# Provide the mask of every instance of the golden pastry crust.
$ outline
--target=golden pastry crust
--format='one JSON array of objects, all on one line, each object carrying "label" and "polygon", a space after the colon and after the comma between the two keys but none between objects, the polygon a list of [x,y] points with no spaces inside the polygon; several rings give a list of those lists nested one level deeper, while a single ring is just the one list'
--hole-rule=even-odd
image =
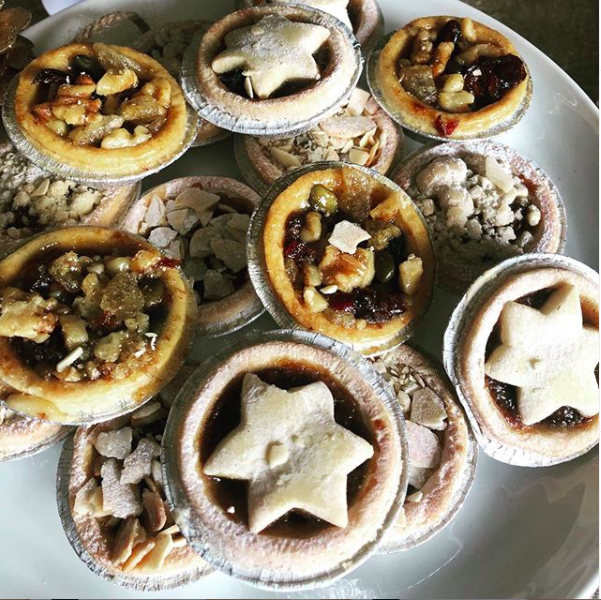
[{"label": "golden pastry crust", "polygon": [[[328,27],[330,20],[300,6],[290,6],[280,5],[276,7],[267,6],[243,9],[228,15],[214,24],[204,36],[199,47],[196,70],[196,78],[199,90],[208,103],[225,111],[234,118],[246,118],[265,122],[268,129],[270,122],[281,120],[305,121],[314,118],[335,106],[336,102],[342,99],[357,70],[357,58],[352,47],[342,31]],[[329,55],[328,62],[318,81],[314,83],[308,82],[307,87],[295,93],[281,97],[273,97],[263,100],[251,99],[231,91],[222,82],[212,66],[213,59],[222,51],[224,36],[230,32],[256,23],[264,17],[276,14],[295,22],[306,23],[325,26],[330,30],[330,36],[326,43]]]},{"label": "golden pastry crust", "polygon": [[[312,312],[305,304],[290,280],[285,267],[285,242],[287,221],[291,214],[302,209],[306,204],[314,184],[321,184],[335,193],[343,187],[342,171],[346,166],[312,171],[299,177],[273,201],[266,218],[261,241],[264,248],[266,270],[275,294],[291,317],[303,327],[344,342],[366,353],[373,352],[374,348],[381,351],[397,337],[401,331],[406,329],[424,313],[430,301],[435,279],[435,259],[428,232],[422,216],[409,198],[404,196],[401,211],[395,223],[402,231],[409,251],[422,259],[424,273],[417,291],[412,297],[412,302],[405,312],[382,323],[367,323],[364,329],[347,328],[330,320],[325,314]],[[376,182],[373,197],[380,197],[380,202],[395,190]]]},{"label": "golden pastry crust", "polygon": [[[215,367],[199,385],[189,403],[177,437],[178,474],[190,508],[181,518],[187,522],[190,518],[196,527],[201,526],[211,544],[206,558],[218,560],[220,555],[240,574],[260,573],[261,581],[275,583],[285,580],[290,586],[344,572],[346,560],[350,562],[383,533],[381,529],[398,494],[402,465],[401,446],[395,437],[393,416],[368,382],[350,365],[329,351],[301,343],[278,341],[254,345],[238,351]],[[245,522],[228,514],[215,500],[210,490],[210,479],[204,474],[200,456],[200,439],[211,426],[211,418],[216,403],[229,383],[245,374],[276,367],[280,364],[295,365],[320,373],[327,373],[327,379],[346,390],[351,390],[366,426],[377,441],[359,490],[348,508],[348,524],[345,528],[328,526],[308,536],[253,534]]]},{"label": "golden pastry crust", "polygon": [[459,347],[458,378],[474,417],[483,435],[489,440],[491,447],[487,451],[492,452],[494,447],[500,458],[507,461],[510,453],[519,464],[553,464],[569,460],[594,446],[598,442],[599,430],[599,415],[594,416],[584,423],[573,427],[546,427],[539,424],[528,427],[514,425],[505,418],[484,383],[484,369],[486,345],[505,305],[509,302],[517,300],[531,293],[565,284],[575,285],[579,289],[585,321],[598,327],[599,315],[598,286],[589,279],[575,272],[559,268],[541,268],[510,277],[492,291],[474,315],[463,336],[463,341]]},{"label": "golden pastry crust", "polygon": [[116,52],[139,65],[143,74],[142,81],[149,81],[156,76],[166,79],[171,86],[171,102],[167,111],[165,124],[147,141],[138,145],[122,148],[104,149],[100,147],[75,145],[68,139],[56,134],[32,113],[33,107],[40,101],[39,92],[42,84],[34,82],[36,77],[43,69],[55,69],[63,71],[69,69],[72,59],[78,55],[96,57],[95,44],[69,44],[44,54],[30,63],[20,75],[15,98],[15,112],[18,125],[28,140],[41,152],[57,162],[71,168],[107,178],[132,177],[140,176],[167,163],[180,153],[185,142],[188,129],[188,113],[183,94],[176,80],[155,60],[144,54],[123,46],[108,46]]},{"label": "golden pastry crust", "polygon": [[[399,63],[401,58],[406,57],[413,40],[413,32],[420,28],[439,30],[448,21],[455,17],[445,16],[419,18],[410,22],[391,37],[381,52],[375,68],[375,84],[380,91],[389,114],[393,114],[410,129],[429,135],[454,139],[467,139],[480,136],[496,126],[508,121],[518,110],[526,98],[530,81],[529,75],[514,88],[506,92],[500,100],[473,112],[452,113],[430,106],[406,91],[398,77]],[[512,43],[502,34],[480,23],[473,21],[476,42],[494,44],[500,48],[502,55],[510,54],[519,55]]]},{"label": "golden pastry crust", "polygon": [[[194,334],[191,324],[196,316],[196,308],[192,292],[178,269],[169,261],[162,270],[160,279],[170,300],[166,312],[161,321],[154,351],[139,358],[128,356],[126,365],[130,376],[123,379],[104,377],[76,382],[68,382],[53,378],[45,379],[21,356],[8,337],[0,337],[0,376],[5,383],[17,390],[7,398],[6,404],[15,410],[33,417],[69,424],[109,418],[143,403],[162,388],[174,376],[187,353]],[[90,227],[74,227],[36,236],[0,262],[0,288],[8,288],[17,281],[23,268],[48,252],[56,252],[59,257],[62,251],[87,250],[111,254],[115,248],[132,257],[139,251],[147,251],[148,257],[159,264],[166,259],[157,249],[141,238],[119,230]]]}]

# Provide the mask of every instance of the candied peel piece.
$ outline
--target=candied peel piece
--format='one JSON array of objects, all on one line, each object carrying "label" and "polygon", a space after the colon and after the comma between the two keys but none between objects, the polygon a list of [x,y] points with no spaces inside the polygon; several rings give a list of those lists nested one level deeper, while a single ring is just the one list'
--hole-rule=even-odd
[{"label": "candied peel piece", "polygon": [[101,43],[93,43],[93,51],[99,63],[106,71],[113,70],[121,71],[122,70],[132,70],[139,78],[146,79],[150,78],[150,73],[140,64],[136,61],[126,56],[113,46]]},{"label": "candied peel piece", "polygon": [[367,219],[371,206],[370,200],[373,189],[373,183],[370,177],[357,169],[342,168],[343,192],[338,197],[338,203],[341,210],[353,217],[356,221],[361,222]]},{"label": "candied peel piece", "polygon": [[100,304],[101,309],[114,316],[116,320],[123,321],[126,319],[136,317],[136,315],[143,311],[145,304],[145,300],[144,295],[138,286],[137,277],[131,273],[123,272],[117,274],[107,285],[104,290]]},{"label": "candied peel piece", "polygon": [[112,515],[118,518],[125,519],[129,517],[140,515],[143,511],[143,507],[141,503],[137,486],[126,484],[124,485],[120,483],[122,469],[116,459],[110,458],[101,467],[103,502],[103,508]]}]

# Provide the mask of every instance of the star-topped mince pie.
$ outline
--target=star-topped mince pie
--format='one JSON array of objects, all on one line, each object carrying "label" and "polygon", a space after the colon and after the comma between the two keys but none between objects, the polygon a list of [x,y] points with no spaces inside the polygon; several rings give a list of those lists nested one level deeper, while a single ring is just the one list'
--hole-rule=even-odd
[{"label": "star-topped mince pie", "polygon": [[497,281],[484,291],[480,305],[469,310],[458,354],[457,377],[481,435],[487,440],[484,449],[501,460],[523,464],[545,465],[568,460],[583,453],[597,443],[599,403],[598,371],[599,355],[598,311],[598,286],[592,278],[575,269],[556,267],[552,265],[505,276],[501,273]]},{"label": "star-topped mince pie", "polygon": [[342,30],[336,28],[334,19],[322,13],[297,6],[281,5],[277,7],[247,8],[231,14],[214,24],[203,37],[199,49],[196,75],[198,90],[206,104],[200,115],[213,122],[235,131],[250,133],[253,128],[261,135],[309,128],[314,120],[334,112],[338,104],[348,97],[358,75],[360,58],[346,29]]},{"label": "star-topped mince pie", "polygon": [[168,483],[180,509],[175,517],[187,538],[209,563],[233,573],[249,582],[288,586],[325,579],[349,570],[382,533],[398,493],[401,473],[400,448],[394,413],[360,373],[365,366],[347,362],[331,349],[331,342],[300,342],[283,332],[270,341],[253,341],[220,357],[205,369],[174,407],[177,417],[169,427],[165,443],[171,448],[166,458]]},{"label": "star-topped mince pie", "polygon": [[440,138],[465,139],[490,136],[515,124],[524,111],[529,100],[529,73],[523,61],[510,41],[500,33],[471,19],[439,16],[416,19],[392,35],[386,42],[380,53],[374,53],[370,67],[370,86],[389,114],[404,126],[416,132]]},{"label": "star-topped mince pie", "polygon": [[71,424],[96,421],[128,411],[141,404],[165,385],[174,375],[191,342],[196,309],[192,292],[176,262],[140,238],[118,230],[77,226],[37,236],[0,262],[0,379],[15,390],[5,400],[7,407],[33,417]]},{"label": "star-topped mince pie", "polygon": [[71,44],[46,53],[30,63],[20,76],[15,99],[15,114],[19,129],[37,150],[60,168],[86,174],[90,179],[127,177],[139,178],[147,172],[166,165],[180,154],[186,143],[189,119],[183,94],[177,82],[162,65],[150,57],[126,47],[97,44]]},{"label": "star-topped mince pie", "polygon": [[265,218],[256,218],[252,226],[258,228],[264,255],[264,271],[256,276],[265,279],[266,288],[257,282],[259,295],[272,293],[285,312],[275,309],[273,300],[266,299],[267,306],[278,320],[295,322],[307,329],[320,332],[367,352],[396,345],[408,336],[429,303],[434,283],[434,257],[427,229],[421,215],[409,197],[386,178],[376,178],[374,173],[348,165],[323,163],[300,170],[291,183],[283,182],[264,202]]}]

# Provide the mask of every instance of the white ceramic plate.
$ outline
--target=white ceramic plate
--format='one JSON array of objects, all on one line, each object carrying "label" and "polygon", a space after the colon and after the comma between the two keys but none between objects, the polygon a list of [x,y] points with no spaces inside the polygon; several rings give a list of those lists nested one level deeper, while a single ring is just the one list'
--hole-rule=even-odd
[{"label": "white ceramic plate", "polygon": [[[598,584],[598,557],[599,464],[598,449],[571,463],[545,469],[512,468],[481,455],[475,484],[462,511],[449,527],[429,543],[404,553],[370,559],[363,567],[331,587],[289,597],[328,598],[591,598]],[[457,0],[422,0],[416,3],[380,0],[388,32],[419,16],[445,14],[473,17],[500,30],[512,39],[530,67],[534,82],[534,99],[528,114],[514,130],[498,138],[536,161],[554,179],[566,203],[569,224],[567,254],[597,268],[599,232],[598,227],[598,113],[594,105],[566,74],[533,46],[507,28]],[[20,462],[0,465],[0,597],[37,597],[138,598],[144,594],[123,590],[94,576],[78,559],[63,534],[56,508],[54,489],[58,448]],[[168,20],[192,18],[214,19],[232,10],[234,0],[88,0],[31,28],[28,33],[40,52],[67,42],[91,18],[118,9],[138,10],[152,25]],[[231,139],[212,147],[191,151],[165,171],[146,180],[146,188],[172,178],[187,175],[213,175],[238,176]],[[167,593],[170,598],[266,598],[273,596],[256,590],[218,573],[196,584]],[[457,299],[440,291],[415,340],[439,356],[444,328]],[[209,356],[228,339],[197,343],[195,357]],[[274,325],[269,317],[263,317],[250,327],[266,329]],[[417,146],[410,141],[408,151]],[[158,598],[163,594],[146,594]]]}]

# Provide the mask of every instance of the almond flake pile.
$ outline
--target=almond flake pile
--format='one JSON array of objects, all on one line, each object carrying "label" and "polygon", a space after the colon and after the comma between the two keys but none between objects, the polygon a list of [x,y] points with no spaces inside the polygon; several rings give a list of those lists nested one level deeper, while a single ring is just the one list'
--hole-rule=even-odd
[{"label": "almond flake pile", "polygon": [[94,441],[95,453],[93,475],[77,492],[73,508],[75,515],[96,517],[104,534],[111,544],[111,560],[116,567],[127,573],[136,572],[143,574],[155,573],[161,570],[170,554],[187,544],[168,510],[163,484],[160,461],[160,447],[169,407],[157,401],[153,401],[132,413],[128,426],[99,433]]},{"label": "almond flake pile", "polygon": [[247,278],[247,263],[245,247],[246,236],[250,221],[249,215],[239,212],[218,195],[196,188],[190,188],[171,198],[163,199],[157,195],[152,195],[138,232],[170,256],[181,261],[184,273],[192,281],[198,302],[220,300],[233,294]]},{"label": "almond flake pile", "polygon": [[534,233],[541,220],[541,210],[530,200],[530,192],[521,179],[513,174],[509,165],[500,162],[493,156],[467,155],[462,158],[454,157],[443,157],[435,159],[418,174],[409,192],[424,215],[433,234],[434,242],[440,255],[459,255],[468,261],[501,260],[524,253],[534,239]]},{"label": "almond flake pile", "polygon": [[101,191],[67,180],[51,177],[35,166],[12,147],[7,145],[0,149],[0,230],[14,240],[24,239],[41,230],[58,226],[66,226],[77,225],[97,207],[103,199],[104,195]]},{"label": "almond flake pile", "polygon": [[420,502],[423,497],[422,488],[440,463],[442,450],[438,432],[442,432],[446,427],[447,412],[443,401],[427,384],[421,375],[413,368],[385,356],[373,360],[374,366],[389,384],[401,406],[406,419],[408,447],[410,464],[408,471],[408,482],[412,492],[405,500],[410,503]]},{"label": "almond flake pile", "polygon": [[380,148],[386,144],[386,134],[380,131],[373,117],[378,107],[374,99],[365,91],[355,88],[347,105],[334,116],[330,117],[308,132],[292,138],[275,139],[258,138],[259,143],[263,146],[270,157],[287,171],[291,171],[301,166],[321,161],[344,161],[369,167],[377,162]]}]

